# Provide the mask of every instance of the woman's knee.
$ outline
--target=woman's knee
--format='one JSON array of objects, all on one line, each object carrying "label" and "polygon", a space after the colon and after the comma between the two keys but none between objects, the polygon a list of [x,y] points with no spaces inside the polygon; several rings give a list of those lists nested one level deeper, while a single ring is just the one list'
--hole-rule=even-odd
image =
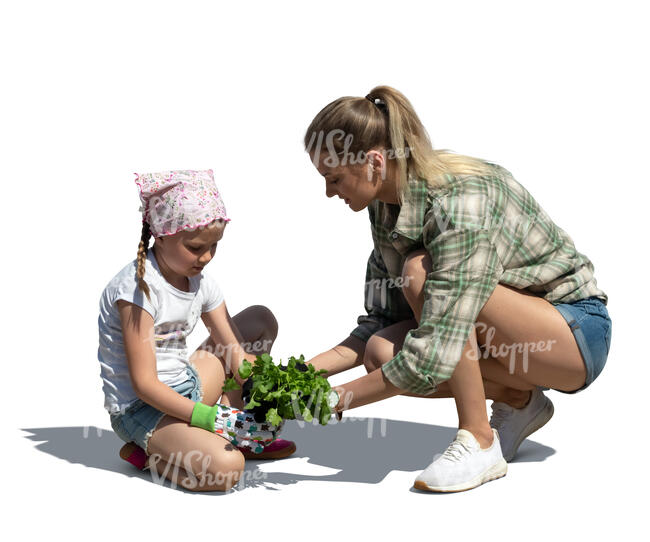
[{"label": "woman's knee", "polygon": [[[386,340],[374,334],[367,342],[363,358],[363,363],[368,373],[372,372],[386,363],[391,359],[388,346]],[[389,349],[392,353],[392,348]]]}]

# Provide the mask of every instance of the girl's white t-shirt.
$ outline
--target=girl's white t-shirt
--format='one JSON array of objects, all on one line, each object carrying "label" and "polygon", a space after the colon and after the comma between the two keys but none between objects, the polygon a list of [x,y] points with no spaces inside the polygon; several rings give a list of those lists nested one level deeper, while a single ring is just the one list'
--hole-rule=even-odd
[{"label": "girl's white t-shirt", "polygon": [[185,339],[193,329],[201,314],[213,310],[224,302],[224,296],[217,282],[207,275],[201,274],[189,278],[189,292],[182,291],[169,284],[160,271],[153,250],[149,248],[146,259],[144,279],[149,287],[151,302],[137,286],[136,259],[128,264],[108,283],[101,296],[99,306],[99,343],[98,354],[105,397],[105,409],[112,413],[120,412],[137,399],[131,383],[124,346],[121,324],[116,301],[121,299],[140,306],[153,316],[156,361],[159,380],[171,387],[187,380],[186,368],[190,362]]}]

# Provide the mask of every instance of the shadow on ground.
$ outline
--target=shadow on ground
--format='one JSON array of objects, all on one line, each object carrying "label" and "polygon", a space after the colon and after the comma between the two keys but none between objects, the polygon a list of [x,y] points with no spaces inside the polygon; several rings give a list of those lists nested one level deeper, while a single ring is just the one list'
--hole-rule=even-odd
[{"label": "shadow on ground", "polygon": [[[456,435],[456,428],[378,418],[344,418],[343,422],[325,427],[293,421],[287,422],[280,437],[296,441],[297,452],[287,460],[250,460],[246,462],[245,473],[234,491],[240,491],[248,487],[265,487],[270,490],[278,490],[281,486],[307,481],[379,483],[392,471],[421,471],[433,461],[435,455],[443,452]],[[92,427],[79,427],[24,428],[30,435],[25,437],[37,443],[35,447],[39,450],[66,461],[151,481],[152,477],[148,470],[139,471],[119,458],[118,451],[123,443],[111,430]],[[522,443],[514,463],[543,461],[555,453],[554,449],[527,439]],[[315,470],[336,471],[319,475],[282,472],[282,463],[296,465],[297,458],[303,458],[302,465],[313,465],[327,468]],[[218,495],[224,493],[213,492],[209,495]],[[167,488],[172,485],[165,481]]]}]

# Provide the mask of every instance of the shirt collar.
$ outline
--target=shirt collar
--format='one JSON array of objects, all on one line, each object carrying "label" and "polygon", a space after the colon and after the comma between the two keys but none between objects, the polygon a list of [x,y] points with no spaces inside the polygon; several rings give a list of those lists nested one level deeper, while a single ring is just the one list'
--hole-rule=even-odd
[{"label": "shirt collar", "polygon": [[411,176],[407,178],[407,189],[404,195],[403,205],[378,202],[382,211],[382,225],[389,230],[389,233],[394,240],[399,235],[415,241],[421,237],[424,224],[424,218],[428,209],[428,196],[430,188],[425,180]]}]

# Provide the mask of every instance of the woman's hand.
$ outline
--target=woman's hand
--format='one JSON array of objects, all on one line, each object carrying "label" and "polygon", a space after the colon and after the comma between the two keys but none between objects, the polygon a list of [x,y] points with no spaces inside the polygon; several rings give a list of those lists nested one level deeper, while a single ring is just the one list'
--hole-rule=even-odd
[{"label": "woman's hand", "polygon": [[333,389],[330,391],[330,395],[328,399],[328,403],[333,412],[334,416],[336,417],[337,421],[341,421],[342,417],[341,402],[341,395],[338,390],[342,391],[342,388],[337,389]]}]

